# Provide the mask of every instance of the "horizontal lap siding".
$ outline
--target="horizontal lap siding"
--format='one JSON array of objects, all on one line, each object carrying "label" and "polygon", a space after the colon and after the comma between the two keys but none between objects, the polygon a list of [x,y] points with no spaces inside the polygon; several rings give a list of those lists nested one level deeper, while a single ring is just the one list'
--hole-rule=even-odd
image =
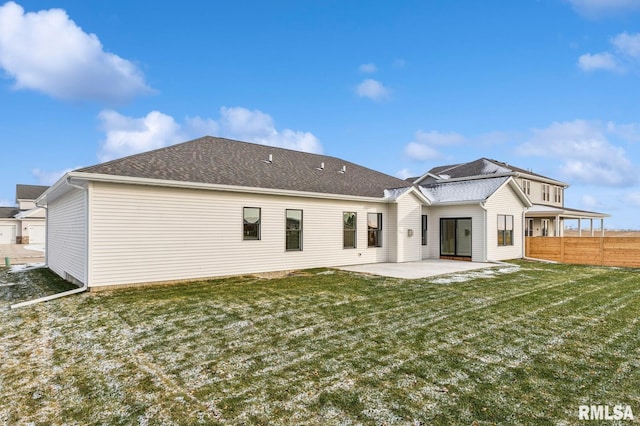
[{"label": "horizontal lap siding", "polygon": [[50,269],[63,278],[67,278],[65,274],[70,274],[82,283],[86,283],[86,223],[87,219],[86,192],[78,189],[74,189],[48,205],[47,234],[47,263]]},{"label": "horizontal lap siding", "polygon": [[[383,203],[349,202],[292,197],[155,187],[96,183],[92,190],[92,286],[101,286],[147,282],[167,281],[271,271],[388,261],[388,205]],[[289,252],[285,250],[285,209],[303,209],[303,252]],[[261,239],[256,241],[242,240],[242,207],[261,207]],[[367,212],[383,212],[383,248],[367,248]],[[357,211],[357,249],[343,249],[342,215],[344,211]]]},{"label": "horizontal lap siding", "polygon": [[[486,201],[485,206],[487,210],[487,260],[505,260],[523,257],[523,238],[524,228],[522,216],[525,208],[524,204],[508,185],[503,185]],[[497,219],[498,215],[513,215],[513,245],[507,246],[498,246],[498,239],[497,232],[498,226]]]},{"label": "horizontal lap siding", "polygon": [[427,249],[429,258],[439,258],[440,254],[440,218],[472,218],[472,261],[484,261],[484,212],[477,203],[468,205],[436,206],[430,206],[428,210],[428,245]]}]

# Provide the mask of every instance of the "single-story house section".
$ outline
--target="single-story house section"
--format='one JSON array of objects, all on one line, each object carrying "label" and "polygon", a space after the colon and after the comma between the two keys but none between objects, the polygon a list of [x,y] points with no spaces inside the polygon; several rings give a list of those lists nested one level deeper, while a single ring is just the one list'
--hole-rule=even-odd
[{"label": "single-story house section", "polygon": [[443,257],[477,261],[488,261],[523,257],[524,246],[522,229],[525,209],[532,205],[512,176],[487,177],[466,182],[434,182],[418,185],[333,157],[213,137],[203,138],[69,172],[39,198],[36,204],[47,208],[47,264],[58,275],[91,288],[133,284],[184,281],[210,277],[294,269],[385,262],[404,262]]}]

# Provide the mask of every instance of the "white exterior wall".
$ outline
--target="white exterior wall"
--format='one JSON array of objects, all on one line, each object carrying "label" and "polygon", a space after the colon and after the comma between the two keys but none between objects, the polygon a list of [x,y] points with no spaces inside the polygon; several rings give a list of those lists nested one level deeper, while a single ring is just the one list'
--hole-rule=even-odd
[{"label": "white exterior wall", "polygon": [[17,231],[16,220],[12,219],[0,219],[0,244],[15,244],[16,242]]},{"label": "white exterior wall", "polygon": [[397,239],[397,262],[419,261],[422,257],[421,238],[420,232],[421,228],[422,203],[413,194],[409,194],[398,199],[397,204],[397,227],[396,231]]},{"label": "white exterior wall", "polygon": [[[531,179],[526,179],[530,181],[530,194],[526,194],[533,204],[538,204],[551,205],[561,207],[564,205],[564,188]],[[555,202],[554,195],[554,188],[558,187],[561,192],[561,202]],[[549,200],[543,200],[543,185],[549,185]],[[522,185],[523,178],[518,177],[516,181],[521,188],[523,188],[523,183]]]},{"label": "white exterior wall", "polygon": [[[348,201],[146,186],[110,184],[93,182],[90,212],[91,217],[90,286],[99,286],[192,279],[208,277],[316,267],[382,262],[390,260],[389,251],[395,249],[393,239],[388,232],[395,230],[390,221],[389,204],[361,201]],[[285,209],[303,209],[303,251],[285,251]],[[261,240],[243,240],[243,207],[261,207]],[[367,248],[367,212],[383,213],[382,248]],[[343,214],[346,210],[357,212],[357,249],[343,249]]]},{"label": "white exterior wall", "polygon": [[87,198],[86,191],[74,189],[48,205],[46,255],[49,268],[65,279],[69,279],[68,274],[82,283],[86,283],[87,227]]},{"label": "white exterior wall", "polygon": [[472,261],[486,261],[485,244],[484,246],[485,234],[485,211],[477,204],[463,204],[461,205],[437,206],[430,206],[427,213],[428,215],[428,245],[423,248],[423,257],[426,251],[427,258],[436,259],[440,257],[440,218],[472,218]]},{"label": "white exterior wall", "polygon": [[[504,185],[486,201],[485,206],[487,210],[487,260],[502,260],[520,258],[523,256],[523,239],[524,231],[523,214],[525,206],[521,199],[518,197],[508,185]],[[498,229],[497,218],[498,214],[508,215],[512,215],[514,220],[513,237],[513,246],[498,246],[498,242],[497,229]]]}]

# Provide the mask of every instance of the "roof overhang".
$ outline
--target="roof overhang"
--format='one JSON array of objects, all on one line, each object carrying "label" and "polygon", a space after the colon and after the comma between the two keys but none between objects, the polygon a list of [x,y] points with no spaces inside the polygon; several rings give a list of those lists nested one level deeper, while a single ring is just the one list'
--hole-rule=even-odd
[{"label": "roof overhang", "polygon": [[287,196],[310,198],[382,203],[390,203],[396,201],[383,197],[371,197],[340,194],[310,192],[280,189],[228,185],[155,179],[79,172],[68,172],[46,191],[36,200],[36,206],[43,206],[56,199],[78,186],[86,186],[88,182],[93,182],[123,184],[205,190],[229,192]]},{"label": "roof overhang", "polygon": [[542,218],[547,217],[559,217],[571,219],[582,219],[603,218],[610,217],[609,214],[587,211],[575,209],[542,205],[536,204],[525,212],[525,217],[538,217]]}]

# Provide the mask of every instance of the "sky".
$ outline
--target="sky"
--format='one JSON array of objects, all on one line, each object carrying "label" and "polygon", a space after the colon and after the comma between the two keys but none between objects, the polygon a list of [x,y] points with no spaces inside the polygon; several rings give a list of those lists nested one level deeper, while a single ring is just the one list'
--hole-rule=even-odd
[{"label": "sky", "polygon": [[326,0],[218,1],[163,2],[106,0],[0,2],[0,206],[15,205],[15,184],[51,185],[67,171],[128,155],[211,135],[335,156],[401,178],[421,175],[435,166],[465,162],[486,156],[569,183],[564,206],[610,214],[606,228],[640,230],[640,0],[402,0],[387,2]]}]

